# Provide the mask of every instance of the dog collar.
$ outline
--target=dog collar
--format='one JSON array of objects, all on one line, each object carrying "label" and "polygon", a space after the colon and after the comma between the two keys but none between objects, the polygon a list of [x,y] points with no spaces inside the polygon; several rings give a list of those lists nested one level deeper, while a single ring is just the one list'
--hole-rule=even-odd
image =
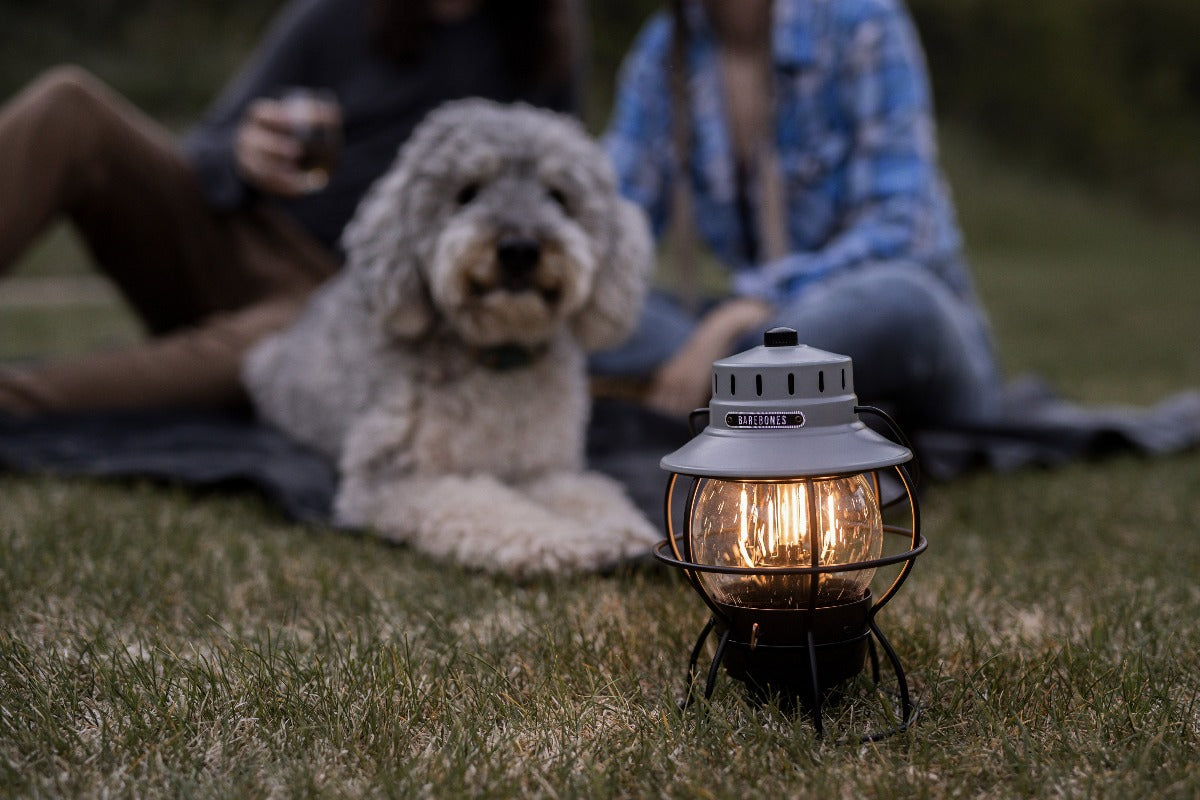
[{"label": "dog collar", "polygon": [[546,346],[533,347],[512,343],[508,343],[477,349],[475,353],[476,360],[482,366],[493,371],[502,372],[518,369],[528,366],[543,355],[548,350]]}]

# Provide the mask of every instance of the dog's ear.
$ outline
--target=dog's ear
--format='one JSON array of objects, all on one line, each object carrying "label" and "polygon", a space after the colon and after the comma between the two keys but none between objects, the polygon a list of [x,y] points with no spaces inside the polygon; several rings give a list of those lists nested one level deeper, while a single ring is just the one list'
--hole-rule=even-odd
[{"label": "dog's ear", "polygon": [[411,209],[405,209],[405,198],[413,178],[407,166],[412,161],[401,156],[400,161],[374,184],[362,201],[343,234],[342,243],[347,255],[347,271],[360,290],[365,305],[388,333],[399,338],[412,339],[424,333],[434,321],[435,315],[418,263]]},{"label": "dog's ear", "polygon": [[591,352],[619,345],[632,331],[640,313],[647,289],[654,256],[653,241],[645,214],[633,203],[613,195],[609,246],[601,255],[593,281],[591,297],[573,322],[573,331],[583,347]]}]

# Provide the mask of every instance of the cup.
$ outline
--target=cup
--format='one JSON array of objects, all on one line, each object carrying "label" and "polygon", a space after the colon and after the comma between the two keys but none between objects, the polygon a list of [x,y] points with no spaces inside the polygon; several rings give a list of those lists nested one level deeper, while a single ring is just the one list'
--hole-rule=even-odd
[{"label": "cup", "polygon": [[340,106],[334,93],[326,89],[302,87],[292,87],[283,91],[279,98],[289,122],[292,135],[303,148],[296,161],[297,166],[305,176],[305,187],[307,192],[315,192],[325,188],[340,158],[342,143],[342,119]]}]

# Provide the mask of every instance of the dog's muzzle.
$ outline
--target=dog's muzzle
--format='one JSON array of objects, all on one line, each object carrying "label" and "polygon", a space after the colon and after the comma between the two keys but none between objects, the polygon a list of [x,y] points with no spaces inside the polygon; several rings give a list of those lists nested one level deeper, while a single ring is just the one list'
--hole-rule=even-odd
[{"label": "dog's muzzle", "polygon": [[541,244],[533,238],[518,236],[509,236],[501,239],[496,245],[496,255],[499,266],[500,284],[504,289],[514,292],[525,291],[535,288],[535,275],[541,256]]}]

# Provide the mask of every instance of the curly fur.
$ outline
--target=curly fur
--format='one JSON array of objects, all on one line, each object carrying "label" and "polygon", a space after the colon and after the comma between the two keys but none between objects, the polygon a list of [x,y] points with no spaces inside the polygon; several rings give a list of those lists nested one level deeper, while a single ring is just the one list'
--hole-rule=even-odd
[{"label": "curly fur", "polygon": [[[254,347],[244,364],[244,380],[262,417],[337,461],[341,479],[335,503],[336,519],[464,564],[518,574],[598,568],[646,550],[656,533],[612,480],[584,470],[584,436],[589,407],[585,352],[617,343],[633,326],[644,295],[652,253],[650,236],[642,213],[617,195],[608,159],[573,119],[537,109],[472,100],[449,103],[430,114],[401,150],[395,165],[369,191],[344,235],[348,266],[317,295],[292,327]],[[506,369],[488,368],[485,356],[499,348],[529,354],[529,363]]]}]

